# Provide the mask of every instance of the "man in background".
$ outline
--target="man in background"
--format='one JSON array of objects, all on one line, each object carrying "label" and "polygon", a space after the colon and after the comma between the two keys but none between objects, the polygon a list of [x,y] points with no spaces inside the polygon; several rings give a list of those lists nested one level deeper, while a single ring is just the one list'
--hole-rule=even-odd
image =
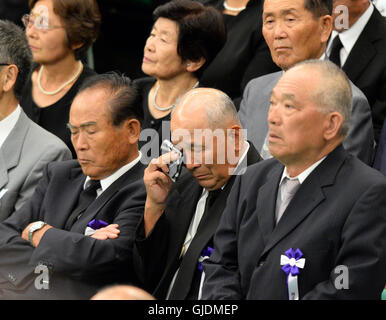
[{"label": "man in background", "polygon": [[[251,140],[264,159],[271,157],[268,147],[268,129],[267,118],[270,102],[270,95],[273,88],[284,72],[296,63],[310,59],[326,59],[325,51],[327,42],[331,34],[333,21],[331,16],[332,8],[332,0],[295,0],[291,1],[271,0],[265,0],[263,16],[263,35],[270,49],[273,60],[283,71],[270,74],[251,80],[244,91],[243,98],[240,106],[239,115],[244,128],[248,129],[248,140]],[[353,101],[350,130],[342,143],[347,151],[356,156],[368,165],[373,161],[374,138],[370,107],[365,96],[359,89],[352,85]]]},{"label": "man in background", "polygon": [[353,83],[364,93],[367,98],[371,108],[375,140],[378,144],[383,122],[386,116],[386,18],[382,16],[375,6],[368,0],[335,0],[333,13],[334,23],[334,27],[326,52],[330,60],[343,69]]}]

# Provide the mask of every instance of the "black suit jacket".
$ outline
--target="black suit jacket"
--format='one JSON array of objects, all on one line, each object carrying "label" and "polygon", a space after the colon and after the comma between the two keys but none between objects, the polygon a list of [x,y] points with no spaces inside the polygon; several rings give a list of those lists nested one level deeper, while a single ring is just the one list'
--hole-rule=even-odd
[{"label": "black suit jacket", "polygon": [[[169,194],[165,211],[147,238],[145,238],[143,221],[138,226],[134,254],[135,268],[143,283],[143,287],[159,299],[165,299],[173,277],[179,267],[179,276],[184,275],[182,279],[176,279],[175,286],[178,281],[183,281],[184,285],[182,289],[177,292],[173,292],[175,288],[171,291],[170,299],[197,299],[198,292],[201,275],[198,269],[198,260],[203,249],[209,245],[212,246],[212,237],[217,227],[222,213],[225,207],[226,201],[236,176],[232,176],[210,208],[210,212],[202,217],[196,234],[182,260],[180,261],[181,250],[199,199],[203,190],[197,181],[189,172],[185,172],[175,184]],[[261,160],[259,155],[251,143],[246,159],[247,165],[255,163]]]},{"label": "black suit jacket", "polygon": [[[227,38],[223,47],[205,70],[200,78],[200,84],[205,87],[212,87],[223,91],[232,98],[235,102],[237,110],[242,96],[243,91],[246,85],[251,79],[281,70],[272,60],[270,52],[262,33],[262,23],[263,1],[257,0],[250,0],[247,4],[245,9],[236,16],[223,15],[227,33]],[[208,6],[213,6],[221,12],[224,11],[223,0],[198,0]]]},{"label": "black suit jacket", "polygon": [[[299,293],[300,299],[379,299],[386,280],[386,179],[381,174],[345,152],[340,145],[306,178],[292,199],[278,224],[274,224],[275,208],[278,186],[284,167],[274,158],[249,167],[244,175],[236,179],[214,239],[214,252],[204,265],[206,278],[203,290],[203,299],[288,299],[286,275],[281,269],[281,256],[290,248],[302,250],[306,262],[298,277]],[[348,266],[348,289],[339,290],[335,285],[336,278],[343,273],[335,268],[340,265]]]},{"label": "black suit jacket", "polygon": [[342,68],[346,73],[352,82],[364,93],[368,100],[371,107],[375,134],[375,139],[378,143],[383,122],[386,116],[386,18],[381,15],[378,10],[374,7],[374,11],[364,29],[355,44]]},{"label": "black suit jacket", "polygon": [[[0,290],[5,298],[28,299],[88,299],[102,286],[117,281],[135,281],[132,270],[132,249],[136,227],[143,212],[146,193],[142,179],[144,167],[140,162],[118,179],[94,201],[68,231],[63,230],[67,220],[76,204],[86,178],[76,160],[48,164],[32,199],[0,225]],[[118,239],[98,240],[84,235],[87,224],[93,219],[103,220],[109,224],[114,223],[119,224],[120,233]],[[21,233],[29,223],[41,220],[54,227],[46,231],[36,249],[20,237]],[[51,272],[49,290],[37,290],[33,284],[38,275],[33,272],[39,263],[48,266]]]}]

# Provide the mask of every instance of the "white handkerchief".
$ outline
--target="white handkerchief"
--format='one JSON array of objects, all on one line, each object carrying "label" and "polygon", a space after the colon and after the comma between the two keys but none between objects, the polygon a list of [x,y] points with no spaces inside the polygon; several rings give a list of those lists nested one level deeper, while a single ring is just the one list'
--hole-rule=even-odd
[{"label": "white handkerchief", "polygon": [[87,226],[85,230],[85,233],[83,233],[87,236],[90,236],[94,234],[94,233],[97,231]]},{"label": "white handkerchief", "polygon": [[0,190],[0,200],[8,190],[9,189],[4,189]]}]

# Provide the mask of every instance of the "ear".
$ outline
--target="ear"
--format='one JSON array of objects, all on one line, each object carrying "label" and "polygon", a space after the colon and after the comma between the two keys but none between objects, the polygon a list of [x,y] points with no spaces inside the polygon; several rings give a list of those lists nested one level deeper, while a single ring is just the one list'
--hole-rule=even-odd
[{"label": "ear", "polygon": [[234,152],[237,157],[239,156],[241,148],[244,142],[244,137],[243,135],[241,126],[240,126],[236,124],[229,126],[227,129],[227,136],[230,143],[227,143],[227,148],[231,147],[234,148]]},{"label": "ear", "polygon": [[327,115],[326,116],[325,124],[324,137],[327,141],[331,140],[339,136],[339,132],[342,126],[343,122],[343,117],[340,113],[336,112],[332,112]]},{"label": "ear", "polygon": [[192,61],[190,60],[186,61],[186,70],[189,72],[194,72],[201,68],[205,63],[206,61],[206,59],[202,57],[200,59],[196,61]]},{"label": "ear", "polygon": [[125,121],[124,126],[127,131],[128,140],[130,144],[135,144],[138,142],[140,134],[141,128],[140,122],[136,119],[129,119]]},{"label": "ear", "polygon": [[71,49],[74,51],[77,49],[81,48],[84,44],[85,43],[78,43],[80,44],[75,44],[71,45]]},{"label": "ear", "polygon": [[321,40],[323,43],[327,43],[327,41],[328,41],[333,28],[333,20],[332,16],[328,15],[327,15],[320,17],[321,36]]},{"label": "ear", "polygon": [[11,91],[13,89],[17,79],[18,73],[18,69],[16,65],[12,64],[4,67],[1,73],[2,73],[1,82],[0,84],[5,92]]}]

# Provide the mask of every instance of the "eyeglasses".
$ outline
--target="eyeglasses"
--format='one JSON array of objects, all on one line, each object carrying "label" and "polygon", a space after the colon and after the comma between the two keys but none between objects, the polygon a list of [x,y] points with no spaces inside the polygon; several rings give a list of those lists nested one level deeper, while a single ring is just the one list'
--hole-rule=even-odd
[{"label": "eyeglasses", "polygon": [[27,28],[32,26],[32,24],[34,25],[36,29],[46,31],[55,29],[60,28],[65,28],[62,26],[50,26],[48,22],[48,17],[45,15],[39,15],[34,17],[33,15],[29,14],[25,14],[22,18],[23,25]]},{"label": "eyeglasses", "polygon": [[7,66],[11,64],[5,63],[0,63],[0,66]]}]

